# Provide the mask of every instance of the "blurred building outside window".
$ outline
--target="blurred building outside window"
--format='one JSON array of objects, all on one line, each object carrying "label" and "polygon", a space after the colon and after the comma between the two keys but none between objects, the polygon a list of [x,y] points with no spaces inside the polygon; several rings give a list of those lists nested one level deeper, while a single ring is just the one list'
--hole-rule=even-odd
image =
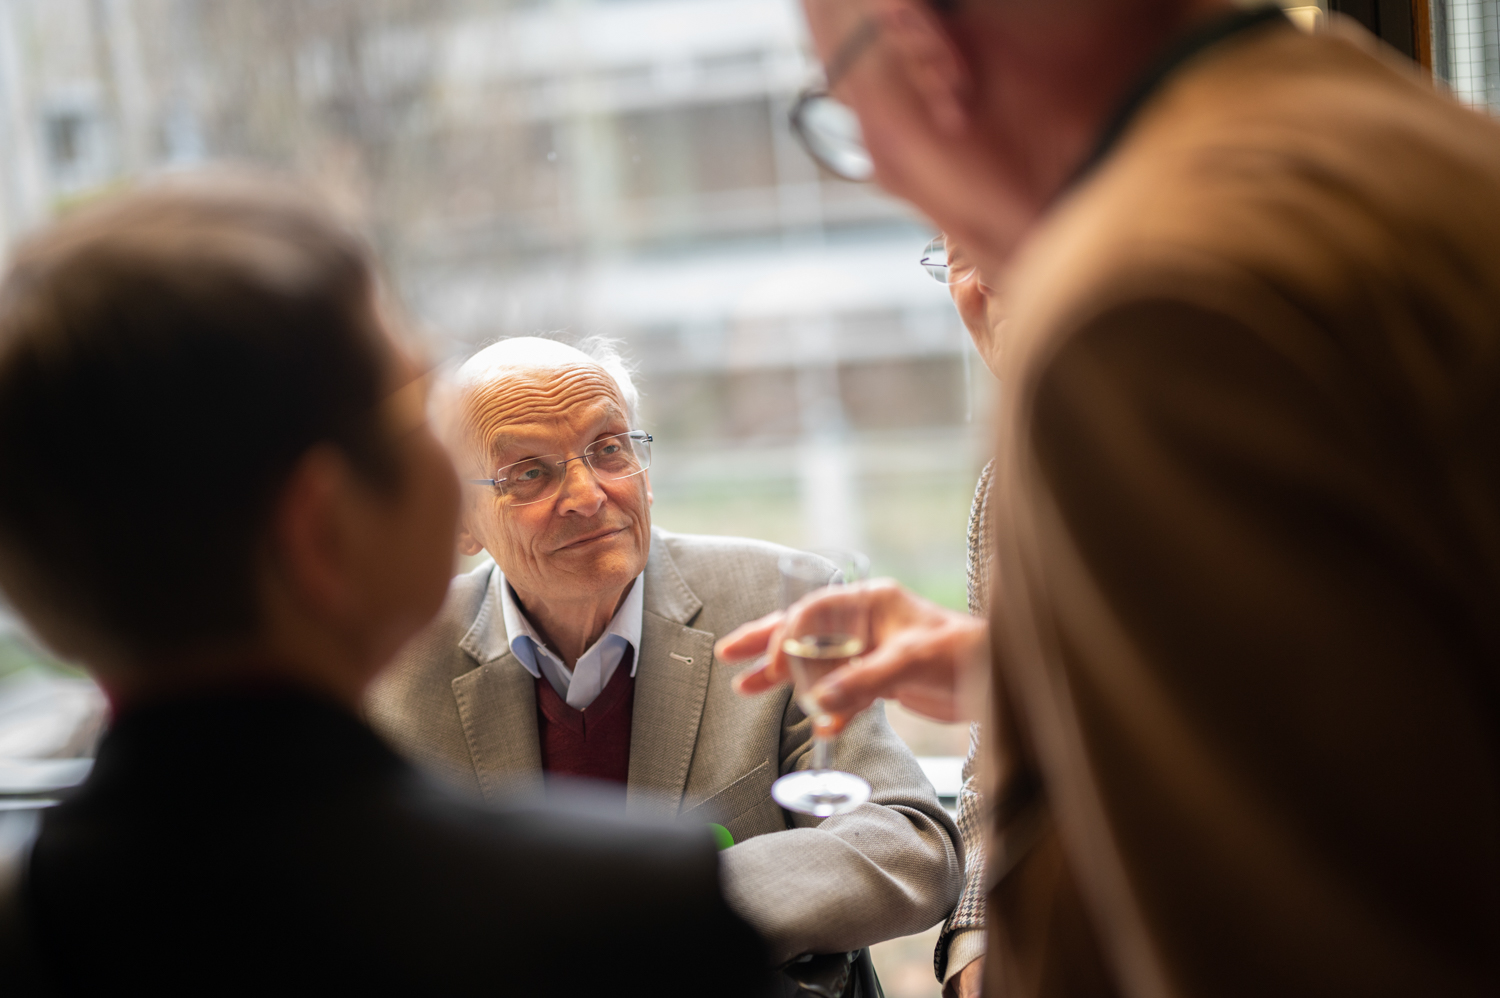
[{"label": "blurred building outside window", "polygon": [[924,278],[914,259],[931,231],[904,206],[870,188],[824,177],[796,146],[784,122],[792,95],[815,73],[796,0],[563,0],[534,4],[444,0],[0,0],[0,234],[7,243],[61,211],[137,177],[208,162],[246,162],[297,173],[319,186],[374,242],[390,278],[438,357],[457,357],[496,337],[543,332],[617,335],[641,367],[645,420],[658,439],[656,522],[670,529],[746,534],[799,545],[867,548],[877,568],[952,606],[963,604],[963,516],[983,454],[990,385],[941,287]]}]

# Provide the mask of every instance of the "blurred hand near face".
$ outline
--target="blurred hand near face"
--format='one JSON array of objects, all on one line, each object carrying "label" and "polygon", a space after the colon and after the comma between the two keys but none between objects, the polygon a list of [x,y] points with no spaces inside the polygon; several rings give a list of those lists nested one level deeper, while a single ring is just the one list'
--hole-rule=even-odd
[{"label": "blurred hand near face", "polygon": [[892,580],[884,579],[814,592],[791,607],[740,627],[717,643],[715,655],[729,663],[764,657],[736,678],[736,690],[745,695],[759,694],[791,679],[783,641],[803,632],[805,621],[827,613],[833,607],[858,609],[869,621],[866,653],[824,678],[811,692],[829,719],[819,727],[831,735],[840,731],[850,718],[880,698],[895,699],[910,710],[938,721],[951,722],[977,717],[984,705],[968,692],[988,664],[988,626],[983,620],[943,608],[905,589]]}]

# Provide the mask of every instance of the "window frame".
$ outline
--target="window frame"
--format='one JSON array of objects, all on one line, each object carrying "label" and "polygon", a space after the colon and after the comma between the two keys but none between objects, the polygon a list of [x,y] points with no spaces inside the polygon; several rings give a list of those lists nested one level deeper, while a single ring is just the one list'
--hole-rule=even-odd
[{"label": "window frame", "polygon": [[1329,13],[1339,13],[1357,20],[1374,35],[1419,64],[1430,74],[1432,70],[1432,54],[1430,0],[1328,0]]}]

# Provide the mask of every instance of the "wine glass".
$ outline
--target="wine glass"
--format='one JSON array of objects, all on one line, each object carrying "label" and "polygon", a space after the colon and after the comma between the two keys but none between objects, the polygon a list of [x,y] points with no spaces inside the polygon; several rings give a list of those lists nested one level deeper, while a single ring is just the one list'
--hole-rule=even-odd
[{"label": "wine glass", "polygon": [[[808,693],[823,677],[862,653],[867,643],[867,621],[864,613],[851,607],[831,606],[806,614],[797,633],[784,638],[782,649],[787,656],[799,705],[811,719],[822,713]],[[809,768],[784,775],[773,784],[772,796],[782,807],[795,812],[825,817],[854,809],[870,798],[870,784],[859,776],[832,768],[835,739],[815,734]],[[869,560],[859,552],[788,552],[779,559],[782,608],[787,609],[805,595],[829,586],[859,581],[869,576]],[[836,568],[839,575],[831,578]]]}]

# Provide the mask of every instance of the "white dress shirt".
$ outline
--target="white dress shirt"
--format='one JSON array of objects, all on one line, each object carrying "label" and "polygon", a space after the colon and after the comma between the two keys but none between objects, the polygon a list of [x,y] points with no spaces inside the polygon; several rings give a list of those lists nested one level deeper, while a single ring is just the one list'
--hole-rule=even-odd
[{"label": "white dress shirt", "polygon": [[545,677],[557,693],[569,705],[579,710],[588,707],[612,678],[628,647],[633,651],[630,675],[635,676],[639,658],[639,645],[643,619],[643,577],[639,576],[633,581],[627,595],[601,637],[579,657],[572,671],[544,643],[524,614],[502,572],[500,582],[500,601],[504,623],[512,651],[524,667],[535,677]]}]

